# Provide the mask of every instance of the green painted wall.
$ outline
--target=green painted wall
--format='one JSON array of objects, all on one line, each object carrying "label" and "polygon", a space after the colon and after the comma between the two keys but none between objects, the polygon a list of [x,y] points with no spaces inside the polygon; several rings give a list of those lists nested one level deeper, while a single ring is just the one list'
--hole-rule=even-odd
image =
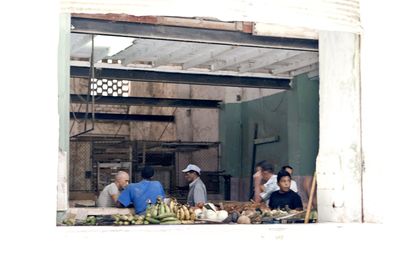
[{"label": "green painted wall", "polygon": [[320,82],[309,80],[306,74],[295,77],[293,80],[293,90],[287,92],[289,105],[288,108],[288,131],[289,139],[288,154],[289,162],[295,169],[295,175],[306,176],[313,175],[315,168],[315,161],[318,153],[319,137],[319,94],[318,90]]},{"label": "green painted wall", "polygon": [[241,116],[243,128],[242,126],[242,135],[243,141],[242,148],[243,152],[242,163],[242,177],[249,177],[252,171],[251,168],[251,161],[253,146],[254,129],[256,122],[258,125],[258,138],[265,138],[275,136],[279,136],[280,140],[277,142],[258,145],[256,155],[256,163],[264,159],[272,163],[278,167],[284,162],[287,162],[288,137],[287,134],[287,97],[286,93],[280,93],[274,95],[242,103],[242,112]]},{"label": "green painted wall", "polygon": [[288,136],[287,125],[288,115],[287,111],[288,107],[288,97],[286,92],[267,97],[265,97],[251,101],[239,103],[225,104],[220,113],[220,137],[222,154],[221,163],[221,168],[234,177],[249,177],[251,172],[254,129],[256,122],[258,125],[258,138],[263,138],[279,136],[279,142],[257,145],[256,162],[260,161],[264,159],[275,164],[277,168],[288,162]]},{"label": "green painted wall", "polygon": [[225,104],[220,113],[220,138],[222,151],[221,168],[233,176],[248,179],[251,171],[251,163],[254,126],[258,122],[258,138],[263,138],[275,136],[279,136],[279,142],[260,145],[257,148],[256,162],[264,159],[274,164],[276,169],[288,163],[295,168],[295,176],[302,176],[312,175],[315,169],[315,160],[318,152],[319,136],[319,86],[318,81],[310,81],[306,75],[301,75],[293,79],[293,89],[285,92],[247,102]]},{"label": "green painted wall", "polygon": [[221,170],[227,170],[227,174],[228,173],[235,177],[241,177],[241,167],[242,149],[241,142],[242,144],[241,127],[241,103],[236,104],[235,103],[231,104],[224,104],[221,109],[219,122],[220,122],[219,128],[220,138],[224,142],[221,142]]}]

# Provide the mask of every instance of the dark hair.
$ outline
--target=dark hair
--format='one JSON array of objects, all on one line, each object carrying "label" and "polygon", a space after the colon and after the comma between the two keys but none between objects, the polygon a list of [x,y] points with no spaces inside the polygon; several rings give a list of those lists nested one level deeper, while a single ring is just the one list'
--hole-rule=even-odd
[{"label": "dark hair", "polygon": [[286,166],[282,166],[281,170],[285,170],[287,168],[291,169],[292,171],[293,169],[294,168],[288,165],[284,165]]},{"label": "dark hair", "polygon": [[274,166],[266,161],[265,160],[258,162],[256,165],[256,167],[260,167],[263,171],[268,171],[272,173],[274,172]]},{"label": "dark hair", "polygon": [[290,173],[284,170],[281,170],[277,175],[277,183],[279,183],[281,179],[281,178],[287,176],[291,179],[291,177]]},{"label": "dark hair", "polygon": [[150,179],[154,174],[154,169],[150,166],[145,166],[141,172],[141,176],[145,179]]}]

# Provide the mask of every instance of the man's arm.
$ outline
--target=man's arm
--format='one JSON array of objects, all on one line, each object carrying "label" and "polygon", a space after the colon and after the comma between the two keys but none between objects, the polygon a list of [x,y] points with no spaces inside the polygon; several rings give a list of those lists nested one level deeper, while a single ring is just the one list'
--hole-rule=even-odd
[{"label": "man's arm", "polygon": [[271,183],[263,185],[265,186],[265,190],[262,196],[262,199],[265,201],[269,200],[270,197],[272,193],[278,190],[279,190],[279,186],[277,184],[273,183]]},{"label": "man's arm", "polygon": [[256,203],[260,203],[262,200],[260,196],[261,191],[260,188],[261,179],[262,179],[261,171],[257,171],[253,176],[254,192],[254,200]]},{"label": "man's arm", "polygon": [[132,201],[129,190],[127,189],[126,189],[122,191],[118,198],[117,205],[117,207],[128,207],[132,202]]},{"label": "man's arm", "polygon": [[119,194],[119,190],[118,190],[117,186],[111,186],[109,190],[109,192],[108,192],[114,203],[115,205],[117,202]]},{"label": "man's arm", "polygon": [[111,196],[111,197],[115,204],[117,204],[118,200],[118,196],[120,196],[118,194],[114,194],[112,195]]}]

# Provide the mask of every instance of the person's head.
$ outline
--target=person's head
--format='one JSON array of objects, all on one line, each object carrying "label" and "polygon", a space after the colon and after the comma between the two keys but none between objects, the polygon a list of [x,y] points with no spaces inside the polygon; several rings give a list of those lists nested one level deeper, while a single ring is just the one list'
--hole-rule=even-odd
[{"label": "person's head", "polygon": [[263,178],[268,179],[273,175],[274,171],[274,166],[266,161],[264,160],[262,161],[257,163],[256,166],[256,172],[260,171],[262,175]]},{"label": "person's head", "polygon": [[185,179],[189,182],[191,182],[198,178],[200,176],[201,170],[199,167],[193,164],[189,164],[182,172],[184,173]]},{"label": "person's head", "polygon": [[280,189],[280,191],[287,192],[290,190],[291,182],[291,177],[290,173],[284,170],[281,170],[277,175],[277,183]]},{"label": "person's head", "polygon": [[282,167],[281,170],[284,170],[287,171],[292,177],[293,173],[293,167],[289,166],[290,165],[286,165]]},{"label": "person's head", "polygon": [[120,190],[126,187],[129,183],[129,174],[127,172],[123,171],[119,171],[116,175],[115,178],[115,182],[117,186]]},{"label": "person's head", "polygon": [[150,180],[154,175],[154,169],[150,166],[147,165],[142,169],[141,174],[142,178],[145,179]]}]

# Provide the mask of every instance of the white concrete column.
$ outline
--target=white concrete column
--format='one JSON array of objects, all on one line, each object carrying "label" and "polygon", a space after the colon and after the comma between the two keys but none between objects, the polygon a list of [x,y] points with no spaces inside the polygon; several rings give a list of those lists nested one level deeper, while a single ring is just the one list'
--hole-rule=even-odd
[{"label": "white concrete column", "polygon": [[337,32],[320,32],[319,37],[320,75],[320,142],[317,160],[317,190],[319,218],[321,222],[361,222],[362,218],[361,169],[362,164],[361,145],[360,102],[359,67],[359,38],[357,34]]},{"label": "white concrete column", "polygon": [[58,80],[58,105],[59,127],[59,144],[58,165],[57,188],[57,211],[63,211],[68,208],[69,188],[68,176],[69,160],[69,107],[70,103],[69,99],[70,89],[69,56],[70,42],[70,14],[60,14],[59,22],[60,20],[58,59],[58,71],[59,75]]}]

